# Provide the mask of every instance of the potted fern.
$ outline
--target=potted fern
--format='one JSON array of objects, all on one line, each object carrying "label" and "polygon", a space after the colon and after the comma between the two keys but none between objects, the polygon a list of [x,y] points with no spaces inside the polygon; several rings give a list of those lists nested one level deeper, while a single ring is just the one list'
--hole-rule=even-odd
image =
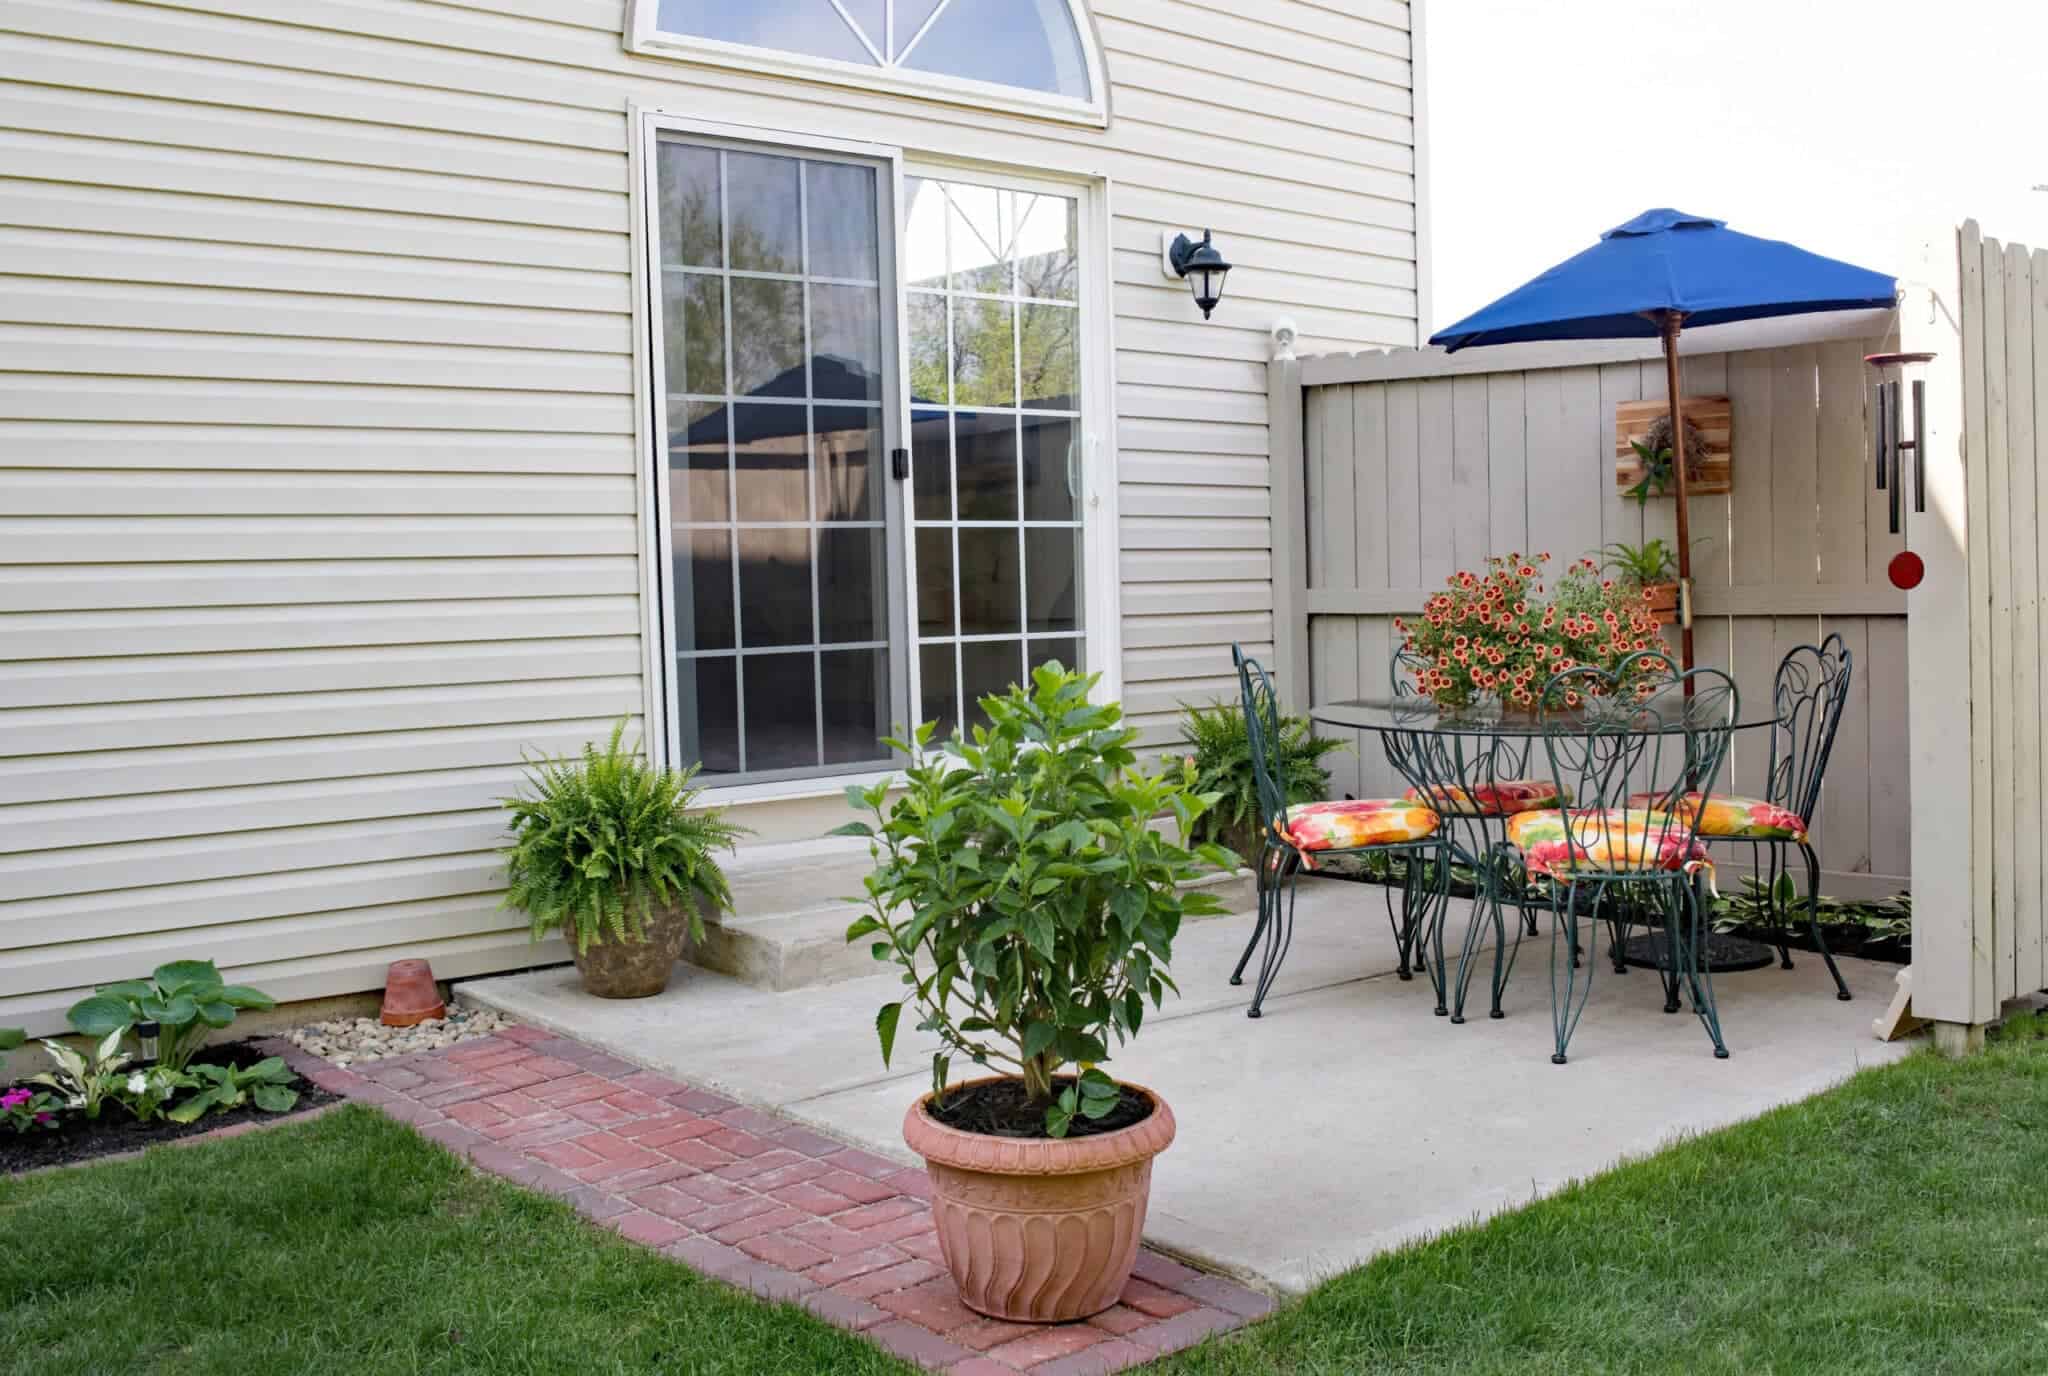
[{"label": "potted fern", "polygon": [[[1217,803],[1199,817],[1191,843],[1213,842],[1249,860],[1258,853],[1258,803],[1249,736],[1243,711],[1238,704],[1218,701],[1206,706],[1182,703],[1180,727],[1180,753],[1194,764],[1197,792],[1220,794]],[[1269,751],[1278,781],[1291,803],[1326,798],[1331,778],[1322,758],[1343,746],[1340,740],[1315,735],[1307,716],[1283,716],[1278,734]]]},{"label": "potted fern", "polygon": [[732,893],[714,852],[731,852],[744,829],[725,820],[721,810],[696,806],[701,790],[690,787],[697,766],[678,773],[650,765],[636,744],[624,747],[622,721],[603,748],[587,742],[580,758],[531,762],[522,794],[505,800],[513,843],[505,852],[508,889],[503,905],[527,912],[535,942],[558,930],[568,939],[586,992],[605,998],[644,998],[663,992],[686,941],[703,939],[702,912],[730,910]]}]

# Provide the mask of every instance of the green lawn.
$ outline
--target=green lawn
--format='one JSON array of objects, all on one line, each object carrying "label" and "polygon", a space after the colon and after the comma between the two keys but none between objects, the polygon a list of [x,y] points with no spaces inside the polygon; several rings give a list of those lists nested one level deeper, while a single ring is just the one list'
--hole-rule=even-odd
[{"label": "green lawn", "polygon": [[[1954,1063],[1926,1054],[1859,1076],[1838,1090],[1629,1165],[1494,1222],[1389,1255],[1334,1280],[1255,1330],[1165,1363],[1172,1376],[1266,1373],[1707,1373],[2011,1373],[2038,1369],[2048,1346],[2048,1019],[2015,1020],[1982,1056]],[[1370,1163],[1360,1163],[1359,1189],[1374,1189]]]},{"label": "green lawn", "polygon": [[217,1143],[156,1150],[139,1159],[0,1182],[0,1372],[55,1376],[149,1372],[149,1376],[397,1376],[415,1373],[848,1373],[904,1373],[909,1369],[871,1345],[792,1308],[761,1304],[582,1221],[565,1205],[474,1174],[438,1147],[367,1109],[356,1108]]},{"label": "green lawn", "polygon": [[[1861,1076],[1835,1092],[1638,1162],[1503,1219],[1391,1255],[1338,1279],[1256,1328],[1164,1363],[1173,1376],[1268,1373],[1828,1372],[2005,1373],[2033,1369],[2048,1346],[2048,1019],[2012,1024],[1985,1055],[1955,1064],[1926,1055]],[[351,1109],[303,1125],[0,1185],[0,1371],[11,1373],[361,1373],[478,1372],[903,1373],[907,1367],[794,1309],[761,1305],[585,1224],[563,1205],[470,1174],[438,1148],[365,1110]],[[1376,1188],[1367,1162],[1358,1188]]]}]

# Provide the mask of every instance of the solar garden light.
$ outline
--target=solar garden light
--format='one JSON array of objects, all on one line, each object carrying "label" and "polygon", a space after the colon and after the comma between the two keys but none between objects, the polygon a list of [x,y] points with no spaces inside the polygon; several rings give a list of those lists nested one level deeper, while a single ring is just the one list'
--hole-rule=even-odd
[{"label": "solar garden light", "polygon": [[1166,232],[1173,237],[1165,241],[1163,249],[1164,266],[1167,272],[1186,281],[1206,321],[1222,297],[1225,277],[1233,267],[1213,245],[1211,230],[1205,229],[1198,244],[1183,233]]},{"label": "solar garden light", "polygon": [[159,1048],[160,1024],[155,1021],[140,1021],[135,1024],[133,1029],[138,1041],[141,1060],[143,1064],[153,1064],[158,1060]]}]

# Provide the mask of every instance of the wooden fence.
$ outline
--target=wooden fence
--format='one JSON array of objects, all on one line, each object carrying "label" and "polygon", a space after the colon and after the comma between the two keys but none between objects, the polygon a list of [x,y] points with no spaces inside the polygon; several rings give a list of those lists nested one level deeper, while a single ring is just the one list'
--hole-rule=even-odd
[{"label": "wooden fence", "polygon": [[[1616,490],[1615,409],[1622,403],[1663,396],[1663,370],[1650,345],[1579,345],[1525,352],[1506,370],[1479,349],[1453,356],[1427,350],[1278,360],[1273,367],[1276,650],[1282,692],[1293,707],[1387,692],[1393,616],[1412,611],[1453,572],[1507,551],[1548,551],[1561,562],[1616,540],[1675,539],[1673,498],[1639,507]],[[1816,822],[1826,892],[1845,899],[1890,895],[1909,884],[1909,810],[1905,596],[1886,581],[1886,564],[1902,542],[1888,533],[1882,497],[1870,483],[1865,354],[1897,343],[1862,336],[1682,358],[1684,393],[1731,398],[1733,491],[1692,498],[1697,662],[1731,669],[1747,703],[1769,704],[1773,671],[1786,649],[1839,631],[1855,656],[1856,674]],[[1337,767],[1337,788],[1366,797],[1399,786],[1370,736]],[[1762,793],[1768,744],[1758,732],[1738,738],[1728,787]]]}]

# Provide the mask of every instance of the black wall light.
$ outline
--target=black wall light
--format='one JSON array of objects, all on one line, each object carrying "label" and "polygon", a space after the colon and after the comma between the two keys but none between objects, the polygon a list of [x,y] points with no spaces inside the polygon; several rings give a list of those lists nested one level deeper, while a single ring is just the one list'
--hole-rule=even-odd
[{"label": "black wall light", "polygon": [[1167,267],[1187,282],[1194,300],[1207,320],[1222,297],[1225,277],[1233,267],[1213,245],[1211,232],[1205,229],[1199,243],[1190,240],[1186,234],[1177,234],[1166,248]]}]

